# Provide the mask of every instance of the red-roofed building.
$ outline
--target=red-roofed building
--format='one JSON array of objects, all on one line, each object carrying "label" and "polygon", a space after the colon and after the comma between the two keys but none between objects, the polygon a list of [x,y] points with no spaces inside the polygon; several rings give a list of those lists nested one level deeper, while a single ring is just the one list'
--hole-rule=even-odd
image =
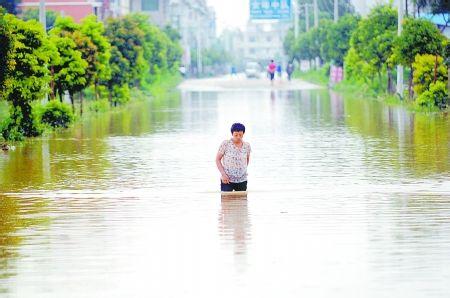
[{"label": "red-roofed building", "polygon": [[[47,10],[52,10],[58,12],[64,16],[69,16],[73,17],[76,22],[78,22],[85,17],[91,14],[97,15],[102,20],[104,13],[103,5],[103,1],[81,0],[46,0],[45,6]],[[20,4],[18,4],[19,9],[24,10],[28,8],[39,8],[39,0],[22,0]],[[104,4],[109,4],[109,0],[105,0],[108,2]]]}]

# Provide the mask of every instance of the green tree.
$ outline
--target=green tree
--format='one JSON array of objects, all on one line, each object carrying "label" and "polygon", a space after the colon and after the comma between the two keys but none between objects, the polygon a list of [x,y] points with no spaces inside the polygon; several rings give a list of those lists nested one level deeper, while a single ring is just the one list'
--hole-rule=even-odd
[{"label": "green tree", "polygon": [[447,70],[443,62],[443,57],[427,54],[422,55],[418,54],[415,58],[415,60],[412,65],[414,72],[413,80],[414,84],[414,90],[417,95],[421,95],[424,91],[428,90],[431,83],[438,81],[447,82]]},{"label": "green tree", "polygon": [[84,60],[82,56],[83,54],[79,49],[81,45],[77,45],[76,41],[80,43],[80,41],[75,39],[79,37],[78,25],[74,23],[72,19],[67,17],[62,18],[60,16],[56,21],[55,26],[49,33],[50,39],[52,43],[56,48],[58,56],[58,59],[54,59],[51,66],[52,70],[52,80],[53,78],[55,88],[54,93],[58,93],[61,101],[64,93],[68,91],[72,105],[73,110],[75,110],[74,103],[74,94],[84,88],[88,83],[87,74],[88,62]]},{"label": "green tree", "polygon": [[360,20],[359,16],[349,15],[344,15],[337,23],[333,23],[329,25],[328,30],[326,30],[326,36],[325,41],[322,47],[323,56],[326,61],[333,61],[336,65],[343,66],[344,59],[350,47],[350,39],[353,32],[357,27]]},{"label": "green tree", "polygon": [[[106,23],[105,34],[110,42],[111,46],[111,56],[110,61],[111,71],[111,75],[110,79],[101,82],[108,88],[110,102],[115,105],[118,103],[128,100],[127,95],[128,86],[136,86],[145,71],[146,67],[143,56],[144,32],[139,28],[139,24],[135,21],[131,15],[126,17],[114,19],[108,19]],[[116,97],[121,99],[116,102]]]},{"label": "green tree", "polygon": [[41,25],[35,21],[24,21],[19,19],[12,15],[5,15],[4,20],[8,25],[13,41],[11,49],[7,59],[12,62],[10,67],[6,73],[6,77],[11,79],[11,83],[8,87],[6,98],[12,105],[9,119],[3,128],[2,136],[6,139],[35,136],[39,135],[38,125],[33,116],[31,102],[43,98],[47,91],[49,76],[47,65],[50,55],[46,37]]},{"label": "green tree", "polygon": [[17,8],[17,4],[21,1],[15,0],[0,0],[0,8],[3,7],[6,11],[7,12],[11,14],[15,14],[18,12]]},{"label": "green tree", "polygon": [[80,112],[82,115],[83,109],[83,90],[87,87],[93,84],[96,75],[98,71],[97,67],[98,53],[98,49],[90,37],[84,34],[80,25],[74,22],[72,18],[68,17],[58,18],[55,24],[55,28],[52,30],[52,34],[55,34],[61,37],[69,37],[75,44],[76,50],[80,52],[82,61],[87,63],[83,73],[77,77],[67,85],[73,108],[74,108],[74,96],[77,92],[80,96]]},{"label": "green tree", "polygon": [[361,20],[358,26],[354,31],[352,35],[350,44],[356,51],[356,52],[363,60],[372,65],[378,75],[379,81],[381,86],[381,76],[383,68],[387,69],[388,77],[387,91],[391,92],[393,88],[392,83],[392,66],[389,60],[392,54],[393,48],[393,41],[397,32],[397,12],[389,5],[381,5],[374,8],[369,14],[367,18]]},{"label": "green tree", "polygon": [[101,80],[108,80],[111,76],[111,70],[109,62],[111,57],[111,45],[109,41],[105,35],[105,29],[103,23],[98,21],[96,16],[91,15],[82,20],[81,27],[81,31],[85,36],[89,37],[91,41],[96,48],[96,54],[92,56],[94,58],[90,66],[92,70],[92,78],[95,88],[95,95],[97,100],[99,95],[98,86]]},{"label": "green tree", "polygon": [[5,98],[10,83],[10,79],[6,75],[11,73],[10,70],[12,66],[10,59],[8,59],[13,46],[13,37],[11,33],[11,29],[7,21],[6,21],[4,12],[0,8],[0,100]]},{"label": "green tree", "polygon": [[443,36],[433,23],[423,19],[413,19],[409,18],[404,20],[402,34],[397,38],[396,38],[394,50],[393,60],[399,63],[410,67],[409,89],[410,97],[414,96],[413,95],[412,89],[413,83],[414,70],[413,65],[416,55],[428,54],[437,55],[442,54],[444,37]]}]

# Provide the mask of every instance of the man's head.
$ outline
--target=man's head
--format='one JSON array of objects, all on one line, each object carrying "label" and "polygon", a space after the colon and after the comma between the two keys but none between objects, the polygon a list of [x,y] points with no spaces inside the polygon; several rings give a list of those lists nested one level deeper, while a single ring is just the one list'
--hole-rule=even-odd
[{"label": "man's head", "polygon": [[269,61],[272,63],[275,61],[272,59]]},{"label": "man's head", "polygon": [[239,123],[234,123],[231,127],[231,131],[232,137],[235,142],[239,142],[242,139],[245,132],[245,127],[243,124]]}]

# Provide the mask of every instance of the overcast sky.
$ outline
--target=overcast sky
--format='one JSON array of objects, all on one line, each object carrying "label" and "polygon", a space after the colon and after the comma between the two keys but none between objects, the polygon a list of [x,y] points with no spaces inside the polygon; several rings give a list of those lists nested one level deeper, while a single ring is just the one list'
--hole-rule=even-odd
[{"label": "overcast sky", "polygon": [[216,18],[217,30],[219,34],[223,29],[228,28],[234,28],[238,27],[243,29],[247,22],[249,18],[249,0],[207,0],[208,5],[214,7],[216,14]]}]

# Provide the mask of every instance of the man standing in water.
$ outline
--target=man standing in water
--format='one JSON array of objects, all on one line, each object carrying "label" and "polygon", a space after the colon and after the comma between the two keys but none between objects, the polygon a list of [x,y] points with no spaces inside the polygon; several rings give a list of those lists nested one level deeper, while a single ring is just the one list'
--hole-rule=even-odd
[{"label": "man standing in water", "polygon": [[228,140],[223,141],[219,148],[216,158],[216,164],[221,174],[221,191],[229,192],[232,191],[247,191],[247,167],[249,163],[251,148],[249,143],[243,142],[243,138],[245,131],[245,126],[240,123],[234,123],[231,127],[232,138]]}]

